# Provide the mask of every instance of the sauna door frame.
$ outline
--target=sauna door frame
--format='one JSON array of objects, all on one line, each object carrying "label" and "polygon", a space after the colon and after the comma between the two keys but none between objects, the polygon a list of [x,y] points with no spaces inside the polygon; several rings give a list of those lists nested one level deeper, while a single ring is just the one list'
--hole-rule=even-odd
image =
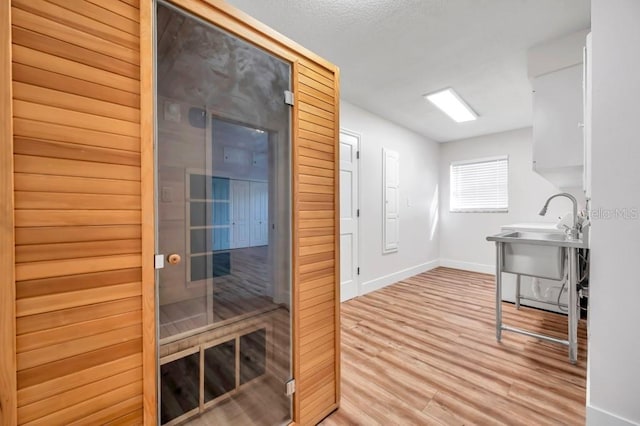
[{"label": "sauna door frame", "polygon": [[[155,136],[156,106],[155,79],[155,34],[156,0],[141,0],[140,7],[141,132],[142,256],[143,354],[143,407],[145,424],[157,424],[159,385],[158,379],[157,326],[157,276],[154,263],[156,251],[156,222]],[[218,27],[291,64],[291,85],[293,93],[298,93],[298,77],[300,64],[308,63],[320,66],[334,74],[335,95],[334,100],[334,140],[339,141],[339,69],[334,65],[288,39],[246,14],[220,0],[164,0],[165,2],[192,14]],[[292,351],[293,379],[299,379],[301,370],[299,352],[300,345],[299,292],[300,275],[298,254],[299,244],[299,213],[297,209],[299,160],[297,134],[299,119],[298,105],[294,105],[291,114],[291,160],[292,227],[291,238],[292,268],[291,281]],[[335,304],[335,388],[336,402],[332,404],[330,412],[337,408],[340,397],[340,255],[340,214],[335,214],[334,250]],[[334,153],[334,210],[339,211],[339,150],[336,145]],[[299,391],[293,394],[293,422],[299,421],[301,412]]]}]

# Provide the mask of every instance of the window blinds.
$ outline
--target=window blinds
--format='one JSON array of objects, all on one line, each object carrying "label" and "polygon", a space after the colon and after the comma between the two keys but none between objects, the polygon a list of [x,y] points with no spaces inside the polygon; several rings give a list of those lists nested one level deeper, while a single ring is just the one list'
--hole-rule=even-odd
[{"label": "window blinds", "polygon": [[508,156],[456,162],[451,163],[450,170],[450,212],[471,212],[475,211],[488,212],[503,212],[508,210]]}]

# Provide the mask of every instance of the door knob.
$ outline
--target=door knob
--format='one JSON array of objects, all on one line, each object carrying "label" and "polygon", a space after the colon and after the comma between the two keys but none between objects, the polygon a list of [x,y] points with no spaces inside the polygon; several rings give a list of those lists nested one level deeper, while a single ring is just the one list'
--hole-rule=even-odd
[{"label": "door knob", "polygon": [[181,260],[181,256],[178,254],[170,254],[167,258],[169,264],[174,265],[178,264]]}]

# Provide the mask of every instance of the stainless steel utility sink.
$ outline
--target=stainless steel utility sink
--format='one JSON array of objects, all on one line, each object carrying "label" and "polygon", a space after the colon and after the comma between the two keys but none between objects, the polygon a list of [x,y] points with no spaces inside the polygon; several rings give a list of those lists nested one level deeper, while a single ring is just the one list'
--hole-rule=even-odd
[{"label": "stainless steel utility sink", "polygon": [[562,280],[565,276],[566,252],[567,248],[580,248],[585,246],[581,240],[569,239],[564,233],[530,232],[519,232],[509,231],[487,237],[488,241],[501,242],[503,260],[502,271],[522,275],[558,280]]},{"label": "stainless steel utility sink", "polygon": [[[578,249],[587,247],[583,240],[573,238],[560,232],[520,232],[509,231],[487,237],[487,241],[495,241],[497,250],[496,281],[496,339],[500,343],[503,331],[509,331],[565,345],[569,347],[569,360],[573,363],[577,362],[578,341],[577,336],[578,313],[577,292],[577,261]],[[502,318],[502,272],[517,274],[516,299],[520,296],[519,287],[520,275],[525,275],[550,279],[559,281],[564,279],[566,272],[568,291],[568,336],[566,340],[523,329],[510,326],[503,323]]]}]

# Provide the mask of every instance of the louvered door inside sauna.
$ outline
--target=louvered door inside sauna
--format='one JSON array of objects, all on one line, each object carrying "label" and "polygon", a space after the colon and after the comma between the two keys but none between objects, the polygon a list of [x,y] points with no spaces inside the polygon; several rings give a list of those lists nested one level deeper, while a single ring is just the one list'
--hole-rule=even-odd
[{"label": "louvered door inside sauna", "polygon": [[285,385],[291,378],[291,184],[290,149],[291,106],[284,102],[285,92],[290,90],[291,65],[179,9],[160,3],[157,8],[156,58],[157,62],[157,163],[157,248],[166,260],[158,275],[158,305],[160,408],[160,424],[173,424],[204,417],[207,424],[282,424],[291,421],[291,397],[285,394]]}]

